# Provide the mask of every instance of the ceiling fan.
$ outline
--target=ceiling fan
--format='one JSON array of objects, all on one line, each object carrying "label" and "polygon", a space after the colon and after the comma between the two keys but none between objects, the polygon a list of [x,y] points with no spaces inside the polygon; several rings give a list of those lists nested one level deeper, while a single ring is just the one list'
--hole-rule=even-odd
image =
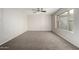
[{"label": "ceiling fan", "polygon": [[40,12],[45,13],[47,11],[43,9],[45,8],[36,8],[31,10],[33,10],[33,13],[37,13]]}]

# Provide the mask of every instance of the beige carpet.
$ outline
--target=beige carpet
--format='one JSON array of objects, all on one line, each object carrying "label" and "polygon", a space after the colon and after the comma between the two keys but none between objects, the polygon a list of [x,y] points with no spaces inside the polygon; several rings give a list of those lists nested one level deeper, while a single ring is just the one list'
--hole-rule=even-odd
[{"label": "beige carpet", "polygon": [[10,41],[6,43],[1,46],[0,45],[0,49],[7,50],[78,50],[78,48],[74,46],[65,40],[61,38],[55,34],[51,32],[44,32],[36,31],[37,32],[32,31],[34,32],[30,31],[28,32],[26,32],[19,36],[14,39],[13,39]]}]

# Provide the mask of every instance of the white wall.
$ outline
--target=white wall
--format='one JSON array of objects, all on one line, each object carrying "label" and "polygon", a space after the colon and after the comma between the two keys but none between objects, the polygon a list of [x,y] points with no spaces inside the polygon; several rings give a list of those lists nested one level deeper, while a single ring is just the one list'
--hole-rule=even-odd
[{"label": "white wall", "polygon": [[2,22],[3,24],[2,19],[2,9],[0,9],[0,39],[2,39],[2,35],[3,33],[2,34],[3,27]]},{"label": "white wall", "polygon": [[[2,17],[4,18],[2,19],[2,25],[0,26],[0,28],[3,27],[2,33],[0,33],[0,35],[2,35],[3,37],[2,39],[0,39],[0,44],[2,44],[12,39],[19,35],[27,31],[27,16],[20,9],[16,9],[14,8],[12,9],[12,8],[10,9],[8,8],[3,9],[3,13],[2,14],[4,15]],[[1,18],[0,21],[1,21]],[[3,34],[2,34],[3,33]]]},{"label": "white wall", "polygon": [[[55,13],[52,17],[52,31],[56,33],[67,40],[68,41],[75,45],[75,46],[79,47],[79,9],[75,9],[74,19],[75,21],[74,20],[75,24],[74,22],[75,28],[74,33],[69,32],[58,29],[55,29],[54,24],[55,26]],[[63,11],[59,10],[58,13]]]},{"label": "white wall", "polygon": [[51,17],[47,15],[43,14],[36,14],[32,15],[29,15],[28,18],[28,31],[51,31]]}]

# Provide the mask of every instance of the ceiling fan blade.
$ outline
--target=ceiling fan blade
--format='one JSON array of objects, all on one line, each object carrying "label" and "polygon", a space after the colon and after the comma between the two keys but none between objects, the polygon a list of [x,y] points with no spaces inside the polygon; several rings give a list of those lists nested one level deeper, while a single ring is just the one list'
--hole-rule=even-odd
[{"label": "ceiling fan blade", "polygon": [[43,11],[40,12],[47,12],[43,10]]}]

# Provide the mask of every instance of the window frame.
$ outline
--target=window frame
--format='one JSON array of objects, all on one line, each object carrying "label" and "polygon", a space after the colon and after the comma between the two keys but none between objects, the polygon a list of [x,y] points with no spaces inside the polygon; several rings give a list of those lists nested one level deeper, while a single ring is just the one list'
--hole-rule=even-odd
[{"label": "window frame", "polygon": [[[58,29],[69,32],[74,33],[74,29],[73,27],[72,31],[59,28],[59,24],[60,20],[59,22],[59,16],[66,12],[68,12],[68,16],[69,14],[69,11],[72,10],[74,11],[74,9],[67,9],[69,10],[65,10],[60,13],[56,14],[55,17],[55,30],[57,28]],[[74,13],[73,15],[73,22],[74,20]],[[67,17],[69,18],[71,16]],[[74,25],[73,26],[74,28]],[[69,27],[69,26],[68,25],[68,27]]]}]

